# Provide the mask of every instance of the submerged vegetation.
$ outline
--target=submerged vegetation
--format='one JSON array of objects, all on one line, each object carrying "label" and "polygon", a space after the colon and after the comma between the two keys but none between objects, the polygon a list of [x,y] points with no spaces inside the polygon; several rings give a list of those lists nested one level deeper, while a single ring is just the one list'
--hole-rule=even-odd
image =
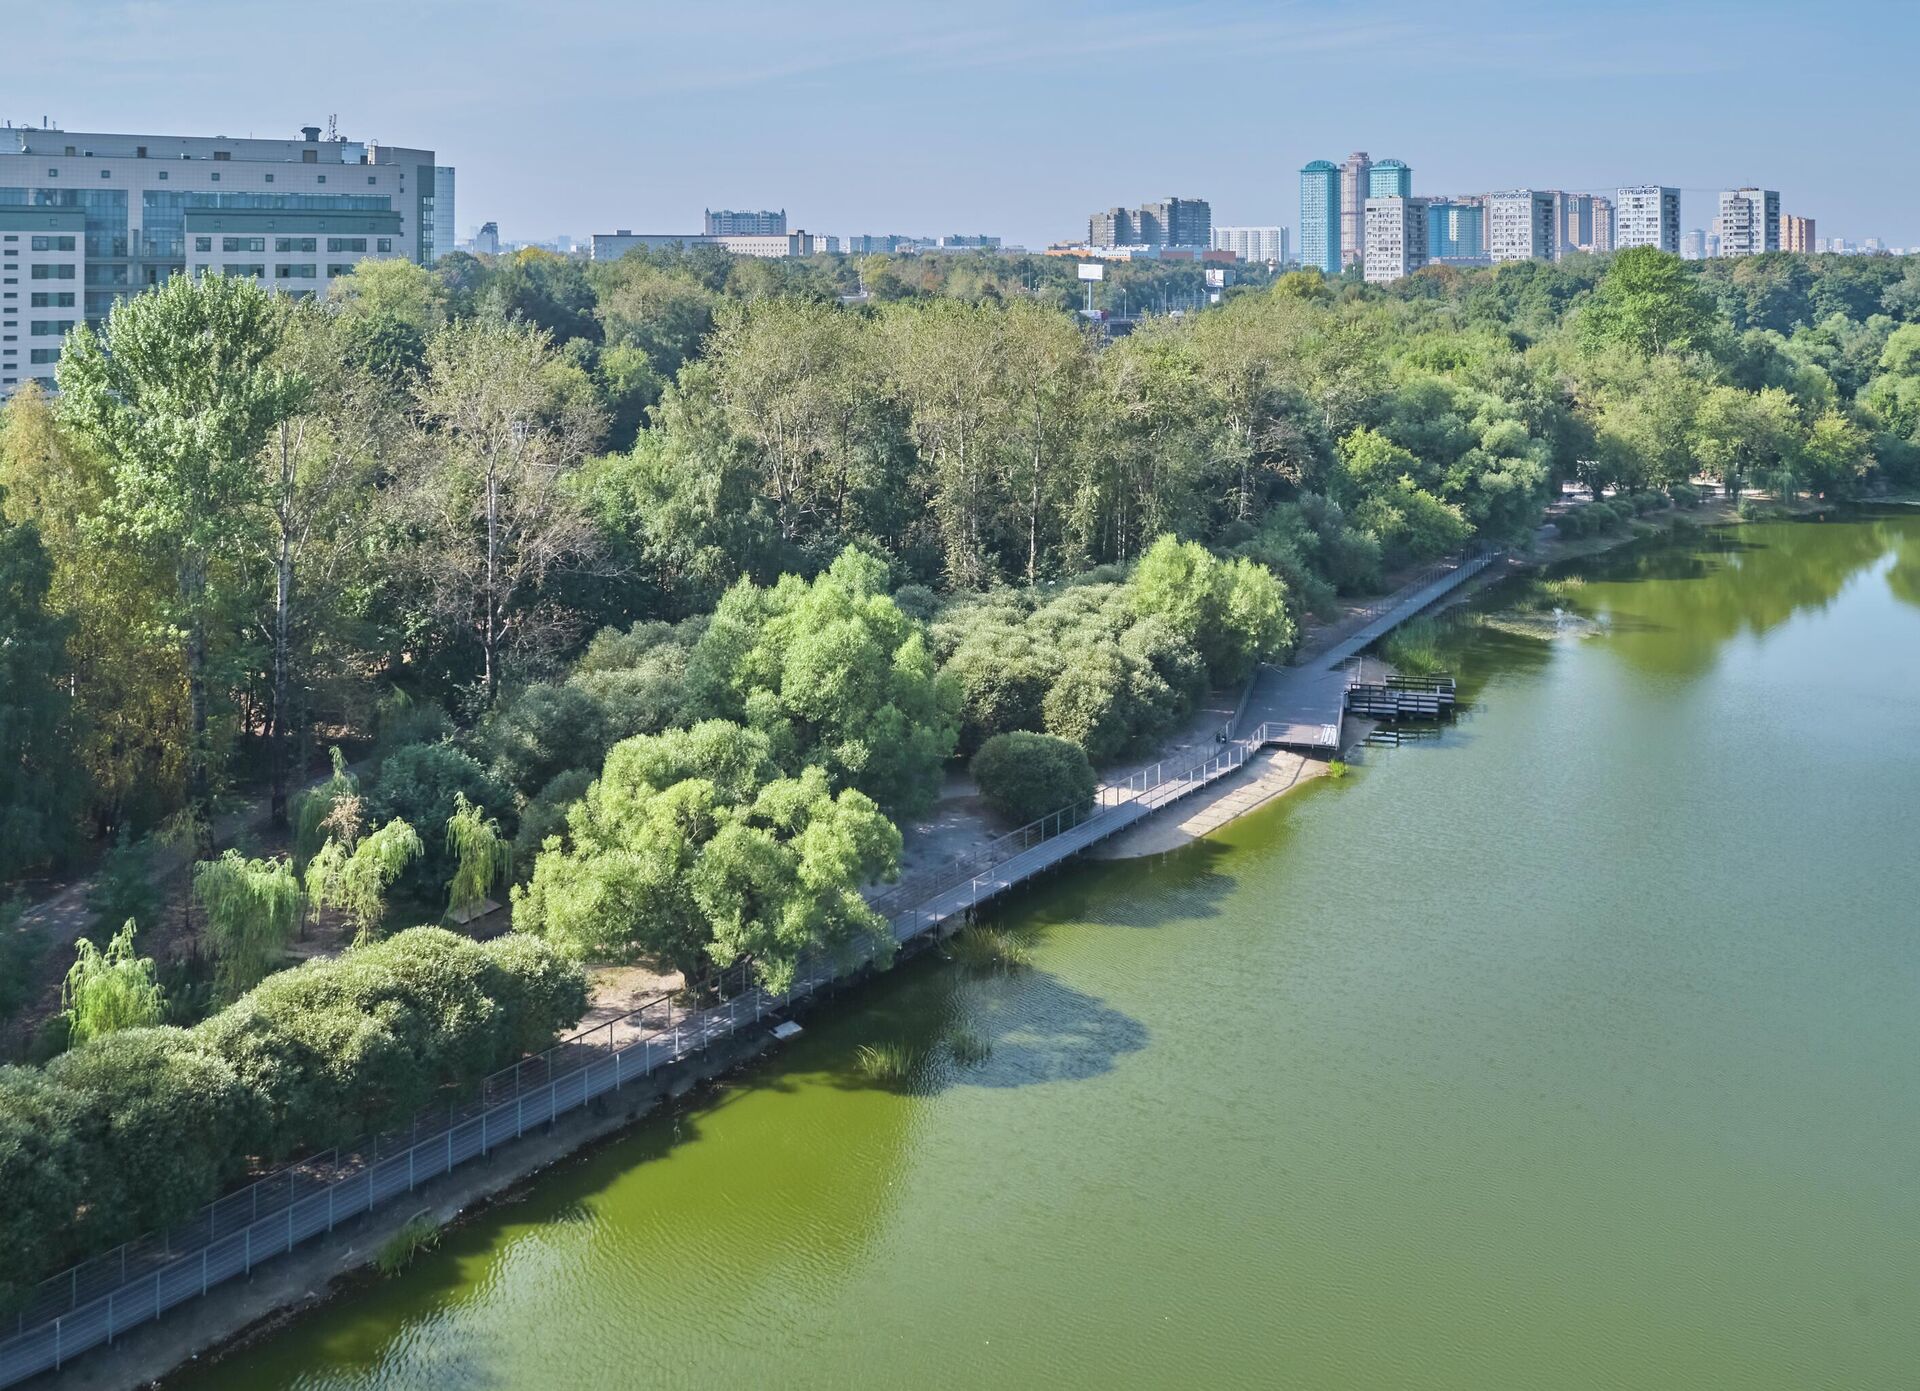
[{"label": "submerged vegetation", "polygon": [[981,974],[1026,969],[1032,965],[1033,955],[1031,948],[1019,935],[1008,929],[974,925],[963,928],[947,939],[946,954],[965,969]]},{"label": "submerged vegetation", "polygon": [[384,1276],[392,1277],[410,1267],[419,1255],[438,1247],[442,1231],[425,1210],[413,1215],[381,1245],[374,1257],[375,1268]]},{"label": "submerged vegetation", "polygon": [[855,1050],[855,1067],[860,1076],[871,1084],[888,1087],[902,1087],[911,1081],[921,1062],[919,1053],[904,1043],[889,1042],[877,1044],[861,1044]]}]

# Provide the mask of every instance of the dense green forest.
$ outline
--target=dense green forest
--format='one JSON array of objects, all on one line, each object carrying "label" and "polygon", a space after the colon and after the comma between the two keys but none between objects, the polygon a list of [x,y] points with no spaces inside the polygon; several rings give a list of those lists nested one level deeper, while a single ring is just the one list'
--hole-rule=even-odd
[{"label": "dense green forest", "polygon": [[[355,1002],[404,996],[409,959],[443,961],[435,991],[389,1045],[417,1056],[399,1103],[466,1082],[506,1054],[434,1034],[445,1011],[506,1010],[514,1048],[537,1046],[580,1011],[579,962],[644,958],[695,976],[742,959],[777,987],[805,951],[884,944],[859,888],[898,871],[901,819],[930,807],[952,759],[972,756],[990,803],[1012,818],[1090,795],[1090,768],[1151,747],[1212,691],[1289,652],[1305,616],[1474,538],[1524,539],[1566,481],[1591,491],[1570,530],[1719,488],[1841,497],[1912,484],[1920,467],[1920,261],[1775,255],[1695,266],[1649,250],[1473,271],[1434,268],[1386,290],[1301,272],[1235,287],[1216,308],[1148,317],[1110,342],[1077,319],[1070,262],[988,256],[745,261],[702,249],[589,264],[545,254],[363,264],[325,304],[274,298],[245,281],[173,279],[68,338],[54,398],[28,386],[0,413],[0,883],[70,867],[107,845],[95,946],[82,942],[39,1068],[0,1069],[0,1189],[36,1194],[15,1246],[44,1264],[178,1213],[242,1170],[380,1118],[340,1094],[309,1105],[299,1069],[356,1077]],[[178,1179],[64,1232],[49,1163],[108,1166],[132,1134],[109,1122],[127,1087],[199,1135]],[[140,846],[161,835],[192,849],[197,967],[155,966],[141,940],[158,906],[139,875]],[[511,896],[517,929],[499,960],[390,927],[475,910]],[[278,974],[292,939],[318,911],[348,923],[356,943],[337,959]],[[277,840],[213,855],[216,814],[249,796],[269,802]],[[1196,269],[1126,267],[1134,304],[1190,302]]]}]

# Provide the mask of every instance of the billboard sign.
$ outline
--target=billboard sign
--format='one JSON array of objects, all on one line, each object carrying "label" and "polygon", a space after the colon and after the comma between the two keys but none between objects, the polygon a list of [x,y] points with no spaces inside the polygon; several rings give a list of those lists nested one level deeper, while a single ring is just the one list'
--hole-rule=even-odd
[{"label": "billboard sign", "polygon": [[1078,263],[1078,278],[1082,281],[1102,281],[1104,277],[1104,265],[1100,263]]}]

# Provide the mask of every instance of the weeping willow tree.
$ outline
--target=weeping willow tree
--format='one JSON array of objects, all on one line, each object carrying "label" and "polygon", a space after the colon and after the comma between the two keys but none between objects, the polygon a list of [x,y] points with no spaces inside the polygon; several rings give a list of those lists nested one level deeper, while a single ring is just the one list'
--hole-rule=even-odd
[{"label": "weeping willow tree", "polygon": [[501,838],[498,822],[485,816],[484,808],[471,803],[463,793],[456,793],[454,813],[447,822],[445,846],[457,864],[454,876],[449,882],[449,916],[460,923],[469,920],[495,884],[508,872],[510,865],[510,846]]},{"label": "weeping willow tree", "polygon": [[406,866],[424,853],[424,846],[414,827],[397,817],[349,847],[340,839],[330,836],[306,867],[305,882],[308,897],[314,908],[339,908],[356,929],[355,945],[374,939],[385,913],[387,892]]},{"label": "weeping willow tree", "polygon": [[328,838],[343,841],[350,851],[358,838],[361,825],[362,808],[357,779],[347,771],[344,756],[337,745],[330,749],[332,773],[328,781],[301,794],[295,805],[293,854],[295,873],[302,873]]},{"label": "weeping willow tree", "polygon": [[281,961],[298,923],[302,901],[300,884],[289,861],[262,859],[249,860],[230,848],[220,859],[200,862],[195,868],[193,893],[206,915],[204,938],[215,956],[215,992],[220,1001],[232,1001],[268,975]]},{"label": "weeping willow tree", "polygon": [[130,918],[102,952],[85,936],[75,941],[75,960],[66,977],[61,994],[71,1046],[115,1031],[158,1025],[164,1018],[165,1002],[152,959],[136,957],[133,944],[136,924]]}]

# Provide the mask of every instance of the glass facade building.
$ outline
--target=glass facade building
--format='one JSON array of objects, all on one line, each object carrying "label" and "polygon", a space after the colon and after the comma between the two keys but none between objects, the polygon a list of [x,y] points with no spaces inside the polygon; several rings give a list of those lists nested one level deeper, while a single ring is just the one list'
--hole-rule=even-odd
[{"label": "glass facade building", "polygon": [[1384,198],[1389,197],[1412,198],[1412,172],[1410,167],[1398,159],[1387,159],[1371,164],[1368,170],[1367,198]]},{"label": "glass facade building", "polygon": [[1444,200],[1431,203],[1427,212],[1428,260],[1438,262],[1480,262],[1487,258],[1485,235],[1485,210],[1480,204]]},{"label": "glass facade building", "polygon": [[1300,170],[1300,259],[1303,267],[1316,267],[1331,277],[1341,272],[1341,237],[1340,168],[1328,160],[1315,160]]}]

